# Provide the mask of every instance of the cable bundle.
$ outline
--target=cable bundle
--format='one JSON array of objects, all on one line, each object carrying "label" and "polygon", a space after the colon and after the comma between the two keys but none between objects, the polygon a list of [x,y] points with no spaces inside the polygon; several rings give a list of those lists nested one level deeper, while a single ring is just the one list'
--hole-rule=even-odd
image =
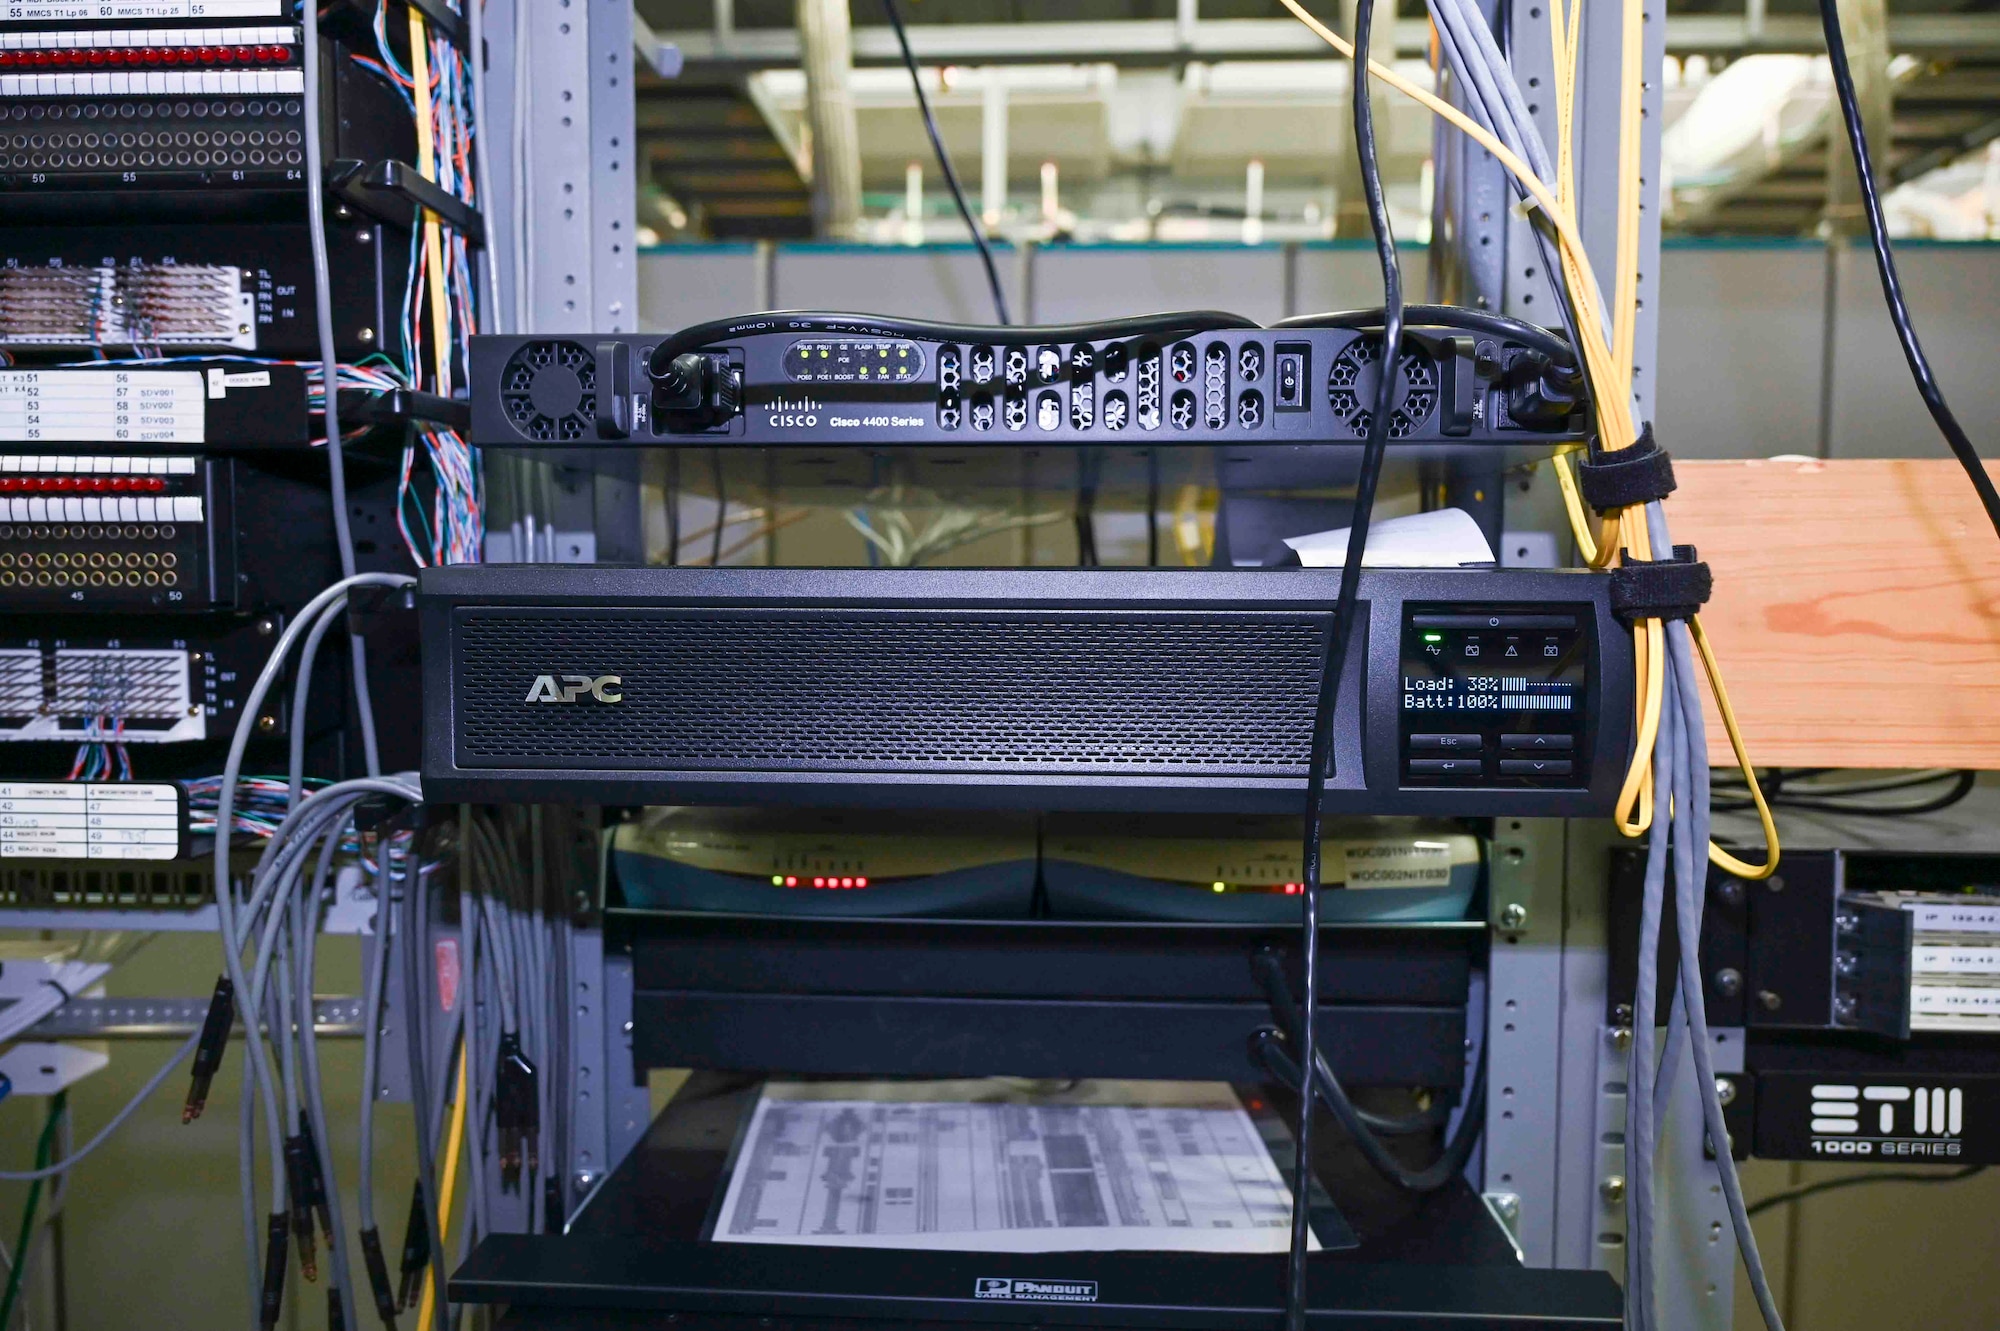
[{"label": "cable bundle", "polygon": [[123,718],[97,716],[90,719],[85,731],[86,738],[77,748],[71,768],[66,779],[72,781],[132,780],[133,772],[127,745],[123,741]]},{"label": "cable bundle", "polygon": [[[435,216],[420,212],[420,224],[412,230],[401,321],[401,385],[451,397],[469,378],[469,339],[479,329],[470,248],[462,233],[444,228]],[[357,58],[395,85],[417,124],[421,174],[470,207],[478,204],[472,170],[476,156],[474,90],[463,52],[430,30],[419,9],[409,13],[410,70],[399,62],[388,40],[386,6],[377,6],[373,23],[379,59]],[[476,453],[454,429],[424,423],[404,449],[398,492],[398,526],[417,564],[477,562],[483,549],[483,500]],[[412,472],[420,444],[436,487],[428,517],[413,503]],[[413,513],[419,532],[410,530]]]},{"label": "cable bundle", "polygon": [[[239,778],[234,805],[232,834],[268,838],[274,833],[292,807],[292,791],[287,781],[276,777],[256,776]],[[187,793],[189,832],[193,835],[215,835],[221,778],[217,776],[180,782]],[[304,785],[314,788],[328,784],[324,779],[306,778]],[[350,849],[359,843],[349,842]]]},{"label": "cable bundle", "polygon": [[[1615,455],[1640,444],[1633,390],[1638,284],[1644,12],[1639,0],[1622,0],[1619,220],[1612,299],[1607,304],[1577,227],[1574,139],[1576,74],[1581,51],[1582,0],[1549,0],[1547,15],[1556,72],[1557,152],[1552,162],[1516,80],[1485,18],[1470,0],[1430,0],[1439,47],[1470,109],[1469,115],[1377,63],[1311,16],[1297,0],[1280,0],[1298,19],[1357,63],[1357,107],[1365,97],[1361,66],[1464,131],[1502,163],[1525,206],[1546,268],[1564,276],[1556,286],[1560,315],[1580,357],[1595,411],[1597,449]],[[1642,972],[1633,1053],[1627,1297],[1629,1323],[1638,1331],[1654,1325],[1651,1258],[1653,1133],[1684,1044],[1692,1049],[1705,1121],[1712,1141],[1726,1141],[1710,1060],[1696,949],[1706,876],[1697,847],[1724,870],[1749,879],[1769,876],[1779,861],[1776,833],[1760,791],[1750,784],[1769,848],[1764,865],[1745,864],[1709,841],[1706,742],[1693,661],[1698,653],[1741,767],[1751,770],[1713,654],[1695,616],[1665,621],[1656,614],[1633,619],[1640,726],[1633,759],[1617,804],[1617,825],[1626,836],[1653,834],[1640,955],[1649,968],[1657,956],[1670,827],[1673,833],[1684,986],[1670,1012],[1666,1059],[1654,1072],[1651,978]],[[1593,567],[1653,560],[1674,550],[1659,502],[1620,507],[1593,532],[1565,458],[1554,462],[1577,544]],[[1746,1217],[1733,1162],[1724,1149],[1717,1162],[1736,1235],[1768,1326],[1780,1326]],[[1560,253],[1560,268],[1547,262],[1551,241]],[[1655,818],[1655,787],[1661,791],[1662,817]]]},{"label": "cable bundle", "polygon": [[[466,827],[461,924],[471,986],[484,999],[467,1007],[473,1095],[473,1159],[497,1158],[503,1190],[518,1193],[527,1232],[544,1232],[561,1221],[563,1183],[556,1166],[567,1157],[570,1121],[568,1102],[557,1093],[561,1071],[569,1064],[569,1027],[556,996],[567,992],[573,926],[541,871],[534,847],[541,841],[539,811],[509,808],[476,815]],[[482,1233],[501,1229],[499,1202],[475,1175],[471,1196],[474,1225]],[[500,1030],[484,1032],[477,1023],[480,1010],[500,1014]],[[550,1193],[558,1202],[551,1217]]]},{"label": "cable bundle", "polygon": [[[229,838],[215,837],[214,881],[228,990],[218,985],[218,1004],[232,999],[245,1018],[248,1071],[239,1158],[252,1299],[264,1328],[275,1326],[282,1303],[289,1235],[298,1236],[302,1266],[310,1273],[311,1215],[301,1209],[298,1195],[306,1181],[301,1169],[309,1157],[323,1179],[333,1179],[311,1007],[320,910],[335,856],[363,801],[383,797],[414,806],[422,800],[414,779],[370,776],[304,793],[302,734],[294,733],[287,791],[289,811],[268,839],[239,896],[231,875]],[[215,826],[234,826],[235,795],[252,724],[297,646],[303,644],[294,704],[302,715],[317,650],[331,626],[344,621],[349,590],[361,586],[409,586],[413,579],[391,574],[361,574],[342,579],[311,600],[286,628],[248,694],[216,787]],[[255,1119],[260,1101],[270,1157],[268,1184],[271,1197],[264,1266],[258,1274],[254,1153]],[[327,1236],[342,1306],[355,1308],[336,1186],[327,1191]],[[278,1038],[283,1066],[283,1109],[265,1041],[256,1031],[264,1021]],[[309,1156],[294,1140],[308,1128],[315,1145]],[[377,932],[387,929],[386,891],[377,911]],[[363,1084],[364,1114],[373,1103],[373,1082]],[[188,1117],[199,1115],[200,1105],[191,1091]],[[366,746],[371,769],[375,762],[372,742]],[[243,955],[254,946],[248,971]]]}]

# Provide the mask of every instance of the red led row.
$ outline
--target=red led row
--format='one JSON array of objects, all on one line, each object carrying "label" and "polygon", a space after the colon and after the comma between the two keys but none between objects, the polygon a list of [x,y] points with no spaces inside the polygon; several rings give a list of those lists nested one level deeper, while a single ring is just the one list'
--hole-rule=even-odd
[{"label": "red led row", "polygon": [[157,476],[17,476],[0,478],[0,494],[94,494],[117,493],[159,493],[167,490],[166,478]]},{"label": "red led row", "polygon": [[804,885],[819,889],[866,888],[869,884],[867,877],[837,877],[817,876],[805,881],[796,876],[786,876],[783,883],[784,887],[798,887]]},{"label": "red led row", "polygon": [[0,50],[0,68],[32,68],[36,69],[172,67],[177,66],[255,64],[273,65],[288,62],[294,49],[284,45],[73,48],[46,50]]}]

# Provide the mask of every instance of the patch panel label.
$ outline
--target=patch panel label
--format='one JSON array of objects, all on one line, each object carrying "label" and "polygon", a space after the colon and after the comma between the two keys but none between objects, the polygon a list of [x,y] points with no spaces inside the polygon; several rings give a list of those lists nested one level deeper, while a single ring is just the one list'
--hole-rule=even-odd
[{"label": "patch panel label", "polygon": [[282,0],[8,0],[0,6],[0,22],[106,21],[152,19],[244,18],[278,16],[282,11]]},{"label": "patch panel label", "polygon": [[0,442],[129,442],[164,444],[200,444],[205,438],[206,395],[199,371],[125,370],[43,372],[30,370],[0,371]]},{"label": "patch panel label", "polygon": [[181,840],[181,817],[176,788],[170,784],[48,783],[0,783],[0,853],[10,857],[85,859],[174,859]]}]

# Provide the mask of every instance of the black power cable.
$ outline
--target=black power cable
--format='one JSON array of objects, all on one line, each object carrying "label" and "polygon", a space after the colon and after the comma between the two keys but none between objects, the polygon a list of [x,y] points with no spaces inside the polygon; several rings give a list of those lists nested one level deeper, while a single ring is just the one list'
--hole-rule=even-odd
[{"label": "black power cable", "polygon": [[1818,0],[1832,72],[1855,165],[1875,259],[1888,310],[1919,393],[1949,447],[1966,472],[1996,533],[2000,533],[2000,497],[1977,451],[1947,403],[1913,327],[1894,260],[1835,0]]},{"label": "black power cable", "polygon": [[1922,1173],[1907,1171],[1863,1174],[1823,1181],[1778,1193],[1762,1199],[1747,1208],[1747,1213],[1752,1216],[1823,1193],[1852,1187],[1893,1182],[1920,1184],[1948,1184],[1967,1180],[1986,1171],[1985,1165],[1970,1165],[1945,1173]]},{"label": "black power cable", "polygon": [[[1909,817],[1942,811],[1964,801],[1977,786],[1977,773],[1969,770],[1945,771],[1818,789],[1811,785],[1797,786],[1790,784],[1814,773],[1816,769],[1774,769],[1757,779],[1769,807],[1856,817]],[[1952,783],[1941,792],[1925,798],[1903,802],[1872,802],[1862,797],[1934,786],[1945,781]],[[1712,810],[1735,812],[1755,807],[1748,798],[1731,797],[1712,800]],[[1748,789],[1740,778],[1716,784],[1718,792]]]},{"label": "black power cable", "polygon": [[919,68],[912,51],[896,0],[883,0],[883,6],[897,39],[904,63],[910,74],[918,106],[938,164],[958,210],[968,228],[980,255],[999,323],[1003,325],[1011,324],[1011,318],[988,240],[981,225],[970,208],[947,150],[944,144],[922,85]]},{"label": "black power cable", "polygon": [[647,362],[655,379],[668,374],[676,357],[706,346],[765,334],[816,334],[906,338],[942,342],[965,342],[996,346],[1031,346],[1041,344],[1114,341],[1131,338],[1178,335],[1225,330],[1255,330],[1263,327],[1249,318],[1222,311],[1199,310],[1168,312],[1062,325],[1008,326],[974,325],[848,312],[777,311],[735,316],[689,326],[660,341]]},{"label": "black power cable", "polygon": [[[1432,325],[1482,333],[1519,342],[1546,355],[1563,366],[1573,368],[1578,365],[1577,352],[1566,337],[1538,325],[1490,311],[1469,307],[1445,305],[1410,305],[1403,310],[1407,325]],[[1341,328],[1346,329],[1380,329],[1384,316],[1383,310],[1363,310],[1294,316],[1270,325],[1275,329]]]},{"label": "black power cable", "polygon": [[[1485,1116],[1486,1048],[1484,1043],[1466,1089],[1459,1124],[1436,1161],[1414,1172],[1393,1157],[1379,1139],[1384,1136],[1411,1135],[1433,1131],[1449,1122],[1451,1107],[1443,1103],[1405,1119],[1387,1119],[1359,1108],[1351,1100],[1324,1055],[1315,1054],[1313,1084],[1315,1094],[1335,1116],[1371,1167],[1402,1189],[1420,1193],[1436,1192],[1461,1174],[1482,1131]],[[1303,1021],[1275,950],[1266,948],[1258,953],[1252,965],[1278,1029],[1266,1028],[1252,1035],[1252,1055],[1284,1084],[1304,1094],[1299,1067],[1289,1050],[1302,1042]]]},{"label": "black power cable", "polygon": [[[1315,710],[1308,771],[1302,870],[1303,1019],[1300,1024],[1299,1065],[1308,1079],[1320,1063],[1316,1043],[1319,902],[1326,776],[1331,759],[1338,697],[1356,619],[1359,587],[1376,491],[1384,461],[1390,417],[1395,405],[1404,317],[1401,275],[1382,185],[1369,92],[1368,55],[1375,0],[1358,0],[1353,57],[1353,121],[1366,202],[1383,278],[1382,351],[1374,410],[1370,418]],[[1314,1094],[1302,1093],[1293,1174],[1292,1231],[1286,1271],[1285,1331],[1304,1331],[1308,1300],[1309,1192]]]},{"label": "black power cable", "polygon": [[680,477],[680,463],[681,449],[669,449],[667,453],[666,509],[667,529],[666,563],[671,566],[679,564],[681,518],[680,509],[681,492]]},{"label": "black power cable", "polygon": [[710,567],[719,566],[722,551],[723,535],[728,524],[727,519],[728,504],[721,449],[711,449],[711,462],[717,505],[709,562]]}]

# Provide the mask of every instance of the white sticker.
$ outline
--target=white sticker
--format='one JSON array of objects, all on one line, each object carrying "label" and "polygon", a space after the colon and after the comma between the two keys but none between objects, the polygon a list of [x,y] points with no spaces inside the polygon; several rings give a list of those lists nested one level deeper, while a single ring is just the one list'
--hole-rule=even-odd
[{"label": "white sticker", "polygon": [[180,818],[176,787],[166,784],[0,783],[0,855],[89,859],[173,859],[179,851]]},{"label": "white sticker", "polygon": [[5,0],[0,5],[0,23],[18,23],[152,19],[227,18],[278,16],[281,12],[281,0]]},{"label": "white sticker", "polygon": [[0,368],[0,441],[30,443],[70,442],[89,443],[187,444],[204,442],[205,420],[200,373],[192,370]]}]

